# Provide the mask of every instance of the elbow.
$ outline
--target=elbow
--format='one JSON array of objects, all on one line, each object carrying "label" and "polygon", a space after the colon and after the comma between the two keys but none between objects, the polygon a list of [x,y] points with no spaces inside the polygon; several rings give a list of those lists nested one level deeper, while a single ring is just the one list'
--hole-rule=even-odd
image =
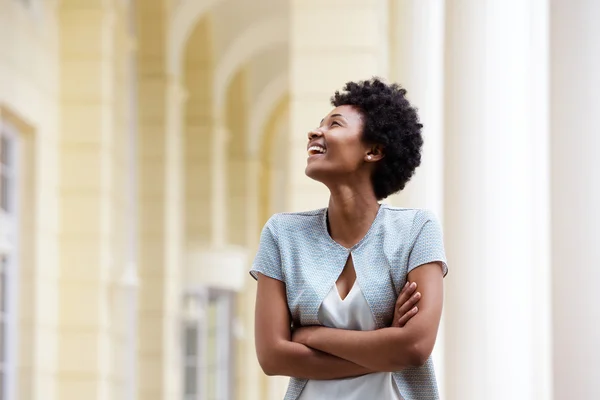
[{"label": "elbow", "polygon": [[275,358],[270,354],[258,354],[258,361],[261,368],[264,374],[268,376],[273,376],[278,375],[277,371],[278,371],[277,363],[275,362]]},{"label": "elbow", "polygon": [[420,341],[413,344],[409,352],[409,366],[414,367],[420,367],[424,365],[429,359],[432,353],[433,349],[433,345]]},{"label": "elbow", "polygon": [[432,346],[428,346],[427,344],[420,342],[415,342],[404,348],[404,351],[394,352],[397,355],[391,361],[391,366],[390,371],[401,371],[410,368],[414,368],[423,366],[427,362],[431,355],[432,351]]},{"label": "elbow", "polygon": [[270,377],[279,375],[274,369],[270,367],[266,367],[262,365],[261,366],[262,370],[265,375]]},{"label": "elbow", "polygon": [[258,359],[259,364],[264,374],[268,376],[276,376],[283,375],[285,366],[285,362],[281,362],[282,358],[281,353],[276,346],[270,348],[257,353]]}]

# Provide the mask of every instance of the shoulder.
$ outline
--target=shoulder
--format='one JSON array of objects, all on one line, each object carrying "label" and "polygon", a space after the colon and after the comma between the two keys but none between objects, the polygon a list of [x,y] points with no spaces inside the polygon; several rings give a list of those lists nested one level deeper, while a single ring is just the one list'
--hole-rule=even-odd
[{"label": "shoulder", "polygon": [[297,233],[301,231],[309,230],[318,228],[324,219],[326,210],[327,209],[324,208],[315,210],[299,212],[279,213],[272,215],[264,227],[271,230],[276,236],[285,236],[291,233]]},{"label": "shoulder", "polygon": [[411,226],[413,230],[418,230],[429,221],[433,221],[434,223],[438,223],[438,219],[435,213],[428,209],[408,208],[394,207],[386,204],[382,204],[384,215],[384,220],[387,225],[400,226],[404,227]]}]

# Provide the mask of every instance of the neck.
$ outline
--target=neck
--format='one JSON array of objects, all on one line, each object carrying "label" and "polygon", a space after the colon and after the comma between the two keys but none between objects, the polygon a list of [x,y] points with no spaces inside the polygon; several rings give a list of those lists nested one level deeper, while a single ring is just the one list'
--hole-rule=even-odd
[{"label": "neck", "polygon": [[328,216],[330,235],[335,241],[348,248],[352,247],[364,237],[370,228],[377,215],[379,208],[379,204],[375,195],[370,185],[365,186],[370,190],[362,190],[346,185],[340,185],[330,189],[331,194],[329,201]]}]

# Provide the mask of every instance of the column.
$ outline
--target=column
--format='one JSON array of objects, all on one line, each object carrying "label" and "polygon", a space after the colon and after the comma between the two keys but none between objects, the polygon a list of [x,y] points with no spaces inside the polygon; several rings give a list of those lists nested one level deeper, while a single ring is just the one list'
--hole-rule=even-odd
[{"label": "column", "polygon": [[[289,120],[289,113],[287,110],[287,102],[283,101],[273,112],[272,115],[276,116],[268,125],[266,129],[265,136],[270,136],[270,146],[263,150],[263,154],[268,152],[270,156],[267,167],[269,171],[267,175],[268,183],[268,187],[266,195],[263,200],[268,208],[267,213],[269,216],[275,213],[284,212],[286,207],[288,192],[281,189],[286,187],[289,171],[289,158],[286,152],[288,150]],[[265,376],[266,381],[265,386],[266,391],[262,395],[265,400],[278,400],[284,398],[289,382],[288,377],[282,376],[273,376],[269,377]],[[255,290],[257,285],[253,282]],[[261,214],[265,213],[261,210]],[[254,358],[256,361],[256,354]]]},{"label": "column", "polygon": [[120,287],[125,296],[124,316],[126,325],[124,338],[126,357],[124,369],[125,377],[124,400],[136,400],[138,392],[137,382],[138,372],[138,308],[139,286],[138,267],[139,209],[138,182],[138,106],[137,79],[137,49],[135,15],[134,3],[130,3],[126,20],[126,28],[128,40],[128,51],[126,61],[126,108],[128,116],[127,123],[127,152],[126,161],[129,173],[126,179],[127,184],[128,212],[127,248],[125,268],[120,278]]},{"label": "column", "polygon": [[408,91],[407,96],[410,102],[418,108],[420,120],[424,125],[423,132],[424,144],[422,154],[422,162],[415,175],[400,194],[390,201],[406,207],[429,208],[436,212],[441,219],[443,206],[443,116],[444,70],[443,66],[444,46],[444,0],[396,0],[392,3],[391,18],[391,80],[399,83]]},{"label": "column", "polygon": [[[407,96],[412,105],[418,108],[419,117],[424,126],[422,133],[424,140],[421,165],[403,191],[389,198],[388,202],[396,206],[412,208],[424,208],[434,211],[443,224],[443,193],[444,159],[443,117],[444,69],[444,0],[395,0],[391,2],[390,41],[391,80],[399,83],[408,91]],[[444,399],[444,316],[443,314],[433,354],[433,358],[439,390]]]},{"label": "column", "polygon": [[185,206],[186,242],[187,252],[210,243],[213,212],[211,195],[213,171],[211,167],[214,143],[212,142],[214,113],[213,108],[212,72],[214,62],[210,51],[211,45],[211,31],[210,19],[201,19],[193,30],[185,46],[185,54],[183,62],[183,82],[188,93],[185,108],[184,146],[185,150],[185,188],[186,202]]},{"label": "column", "polygon": [[59,355],[58,398],[68,400],[74,399],[107,400],[112,397],[112,373],[111,366],[112,342],[110,285],[114,251],[114,213],[118,211],[113,200],[115,141],[114,91],[115,67],[114,29],[116,16],[114,10],[95,0],[83,8],[72,2],[63,2],[60,7],[61,117],[59,212],[59,259],[60,271],[59,286]]},{"label": "column", "polygon": [[246,68],[240,68],[233,76],[227,87],[223,96],[218,94],[219,89],[215,87],[216,103],[223,97],[224,109],[219,111],[225,115],[229,136],[225,142],[225,158],[226,162],[225,175],[225,180],[227,184],[225,205],[227,217],[227,243],[230,245],[247,246],[246,237],[247,215],[245,208],[247,198],[248,184],[246,173],[249,136],[249,108],[250,100],[248,90],[248,74]]},{"label": "column", "polygon": [[548,222],[549,203],[548,168],[547,80],[548,76],[548,7],[544,1],[524,1],[482,2],[475,0],[447,0],[446,38],[445,117],[446,131],[445,150],[445,237],[451,271],[446,279],[445,360],[446,399],[451,400],[550,399],[550,343],[549,330],[550,276]]},{"label": "column", "polygon": [[600,149],[600,115],[597,108],[600,102],[600,27],[595,19],[600,13],[600,3],[594,0],[567,2],[552,0],[551,5],[551,39],[552,43],[551,104],[552,235],[553,309],[553,371],[554,395],[556,399],[600,399],[600,347],[597,342],[600,337],[600,294],[597,284],[600,280],[600,270],[596,265],[600,255],[600,161],[597,154]]},{"label": "column", "polygon": [[211,181],[212,185],[211,192],[211,208],[212,212],[211,241],[213,247],[218,248],[225,246],[227,243],[227,157],[227,144],[229,133],[224,118],[219,114],[214,120],[212,140],[211,169]]},{"label": "column", "polygon": [[261,399],[264,395],[260,393],[261,383],[263,375],[257,360],[254,338],[254,308],[256,296],[256,283],[249,277],[248,272],[257,247],[261,228],[259,220],[259,184],[260,156],[258,146],[251,143],[245,157],[246,163],[245,169],[241,171],[247,189],[245,207],[246,223],[245,228],[246,248],[248,252],[247,261],[241,272],[244,276],[242,281],[244,285],[237,298],[237,309],[235,323],[237,330],[234,336],[237,340],[236,347],[236,379],[234,384],[237,398],[252,399]]},{"label": "column", "polygon": [[137,298],[136,250],[133,245],[137,232],[137,210],[135,206],[137,200],[135,183],[137,158],[133,148],[136,121],[135,106],[132,101],[138,99],[135,87],[134,65],[131,60],[135,58],[135,44],[129,27],[130,11],[124,3],[115,6],[115,20],[112,36],[114,47],[113,66],[113,88],[112,117],[113,129],[112,154],[113,164],[111,180],[112,184],[111,196],[113,205],[111,243],[110,302],[111,364],[110,368],[112,381],[110,399],[121,400],[128,400],[132,398],[131,391],[136,379],[133,373],[137,364],[136,327],[137,313],[134,308]]},{"label": "column", "polygon": [[166,51],[163,38],[167,23],[164,5],[161,1],[140,0],[136,2],[138,42],[138,63],[139,139],[138,144],[139,186],[139,273],[140,279],[139,310],[138,395],[140,399],[157,400],[176,399],[182,397],[181,352],[181,290],[183,234],[182,210],[184,209],[182,184],[183,179],[182,128],[182,111],[186,96],[181,86],[180,76],[166,74]]},{"label": "column", "polygon": [[[290,5],[291,24],[290,29],[290,130],[288,143],[290,164],[288,210],[296,211],[319,208],[327,205],[329,193],[322,184],[311,180],[305,176],[307,134],[309,130],[318,125],[321,120],[332,108],[329,102],[330,97],[348,81],[364,80],[386,72],[387,68],[387,42],[381,38],[382,11],[388,2],[379,0],[373,0],[358,2],[349,2],[338,0],[293,0]],[[334,20],[341,21],[333,28],[329,28]]]},{"label": "column", "polygon": [[260,153],[258,149],[253,148],[247,151],[246,160],[246,164],[244,173],[244,177],[246,181],[247,190],[246,195],[247,201],[245,202],[246,208],[245,213],[247,216],[247,223],[245,227],[246,243],[248,247],[254,249],[258,245],[260,233],[262,228],[260,218],[260,208],[259,204],[260,188],[259,176],[261,166]]}]

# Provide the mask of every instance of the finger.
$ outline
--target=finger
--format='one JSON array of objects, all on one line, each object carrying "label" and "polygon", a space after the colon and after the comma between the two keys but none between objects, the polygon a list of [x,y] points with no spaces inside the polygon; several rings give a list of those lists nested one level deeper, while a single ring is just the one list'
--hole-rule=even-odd
[{"label": "finger", "polygon": [[401,292],[397,300],[396,305],[398,307],[405,303],[416,290],[417,286],[416,282],[412,282],[412,283],[407,282],[407,283]]},{"label": "finger", "polygon": [[416,292],[403,304],[398,308],[398,316],[402,316],[403,315],[409,311],[418,303],[421,298],[421,296],[420,292]]},{"label": "finger", "polygon": [[[416,290],[417,286],[416,282],[412,282],[407,281],[404,286],[399,296],[395,305],[395,309],[394,316],[392,324],[392,327],[397,327],[398,322],[399,318],[406,312],[399,313],[399,308],[409,300]],[[402,310],[404,311],[409,310],[411,306],[415,304],[414,302]]]},{"label": "finger", "polygon": [[421,293],[416,291],[416,288],[413,294],[409,295],[408,293],[400,299],[396,304],[396,309],[400,314],[397,315],[400,316],[405,313],[413,307],[421,298]]},{"label": "finger", "polygon": [[415,306],[402,316],[398,321],[397,327],[404,327],[407,322],[418,313],[418,307]]},{"label": "finger", "polygon": [[418,307],[413,307],[409,312],[405,314],[398,320],[397,327],[401,328],[405,326],[413,317],[417,315],[418,311]]},{"label": "finger", "polygon": [[404,294],[408,290],[410,283],[408,280],[403,287],[400,293],[399,294],[398,298]]}]

